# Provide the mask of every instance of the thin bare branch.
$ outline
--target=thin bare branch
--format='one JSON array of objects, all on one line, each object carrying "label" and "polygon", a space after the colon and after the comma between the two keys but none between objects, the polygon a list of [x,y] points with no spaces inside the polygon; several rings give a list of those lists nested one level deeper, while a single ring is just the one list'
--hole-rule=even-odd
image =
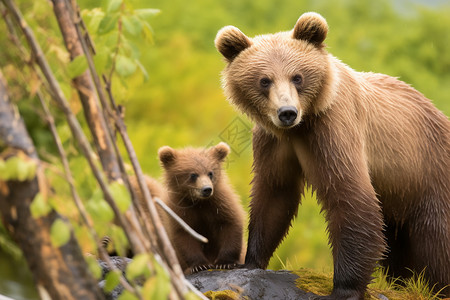
[{"label": "thin bare branch", "polygon": [[[127,133],[125,125],[122,118],[118,117],[115,119],[116,123],[115,123],[127,151],[135,173],[144,199],[144,203],[147,205],[146,209],[150,214],[150,221],[156,230],[159,244],[162,251],[161,255],[165,257],[169,265],[172,266],[173,274],[171,278],[173,284],[182,299],[182,295],[187,291],[187,289],[184,283],[184,275],[177,258],[175,251],[172,246],[158,214],[153,200],[146,184],[144,174],[138,161],[136,153]],[[109,82],[104,82],[112,105],[118,116],[120,112],[118,108],[115,104],[114,98],[111,91]],[[104,80],[107,80],[104,75]]]},{"label": "thin bare branch", "polygon": [[[106,262],[111,270],[117,269],[115,265],[111,261],[108,254],[105,250],[94,228],[94,225],[86,210],[84,205],[79,196],[74,184],[74,179],[71,172],[66,154],[56,129],[54,119],[40,91],[37,91],[37,95],[44,111],[45,117],[58,150],[58,152],[62,162],[65,176],[71,191],[72,197],[79,213],[90,234],[95,240],[98,252],[102,260]],[[120,277],[120,282],[124,288],[140,298],[141,298],[140,293],[135,288],[130,285],[122,274]]]},{"label": "thin bare branch", "polygon": [[[133,148],[127,134],[126,129],[120,116],[120,112],[114,102],[110,87],[112,73],[109,74],[109,81],[104,77],[107,90],[114,112],[110,112],[110,106],[107,104],[99,78],[94,66],[93,60],[84,39],[82,38],[79,23],[76,22],[74,13],[72,13],[72,20],[74,23],[90,69],[92,75],[102,103],[104,110],[114,117],[114,120],[124,143],[136,174],[145,202],[149,207],[147,208],[151,216],[151,220],[156,231],[159,242],[161,246],[163,255],[168,256],[167,258],[169,263],[175,271],[176,276],[172,277],[173,279],[178,278],[178,282],[173,283],[181,298],[185,289],[181,281],[184,277],[173,249],[162,225],[151,198],[151,196],[145,183],[144,177]],[[145,217],[141,213],[140,217],[145,228],[147,228],[147,233],[151,235],[152,229],[147,227],[148,223],[144,221]],[[139,208],[140,204],[135,197],[133,197],[135,206]],[[72,7],[73,11],[78,11],[78,7]],[[143,209],[137,209],[138,213],[143,212]],[[127,182],[129,182],[127,177],[124,176]],[[85,36],[90,36],[87,32]],[[125,169],[122,165],[121,169]],[[149,241],[153,241],[152,237]]]},{"label": "thin bare branch", "polygon": [[[88,70],[73,79],[72,81],[78,92],[83,107],[83,111],[88,125],[93,136],[93,140],[100,158],[104,170],[111,182],[120,178],[120,170],[117,159],[117,154],[114,150],[112,143],[111,132],[102,112],[100,108],[99,100],[97,95],[96,88]],[[71,4],[66,2],[66,0],[52,0],[54,13],[58,22],[66,46],[72,60],[79,56],[84,54],[84,49],[82,44],[83,38],[78,36],[77,27],[73,17]]]},{"label": "thin bare branch", "polygon": [[[70,14],[78,35],[78,39],[83,50],[88,63],[89,70],[96,88],[103,110],[111,121],[114,122],[115,114],[108,103],[103,87],[100,81],[98,73],[96,71],[93,59],[86,40],[92,41],[88,33],[89,32],[82,33],[82,26],[83,22],[79,15],[79,8],[75,1],[72,1],[70,6],[68,2],[66,6],[71,13]],[[134,189],[130,188],[129,178],[125,170],[123,159],[120,153],[116,142],[114,142],[113,145],[118,161],[120,169],[122,174],[122,178],[127,186],[132,195],[133,203],[136,208],[137,214],[132,207],[131,210],[131,216],[130,221],[131,223],[135,222],[133,217],[137,216],[141,220],[141,224],[145,224],[145,218],[139,205]],[[157,240],[152,231],[145,226],[138,226],[138,224],[134,224],[135,227],[139,227],[139,231],[143,228],[148,238],[143,240],[148,242],[151,244],[145,249],[155,248],[154,241]],[[115,139],[112,133],[114,129],[108,127],[108,132],[110,135],[112,140],[115,141]]]},{"label": "thin bare branch", "polygon": [[162,201],[158,198],[154,198],[155,202],[159,205],[188,233],[192,236],[199,241],[203,243],[208,243],[208,239],[205,237],[201,235],[194,230],[168,206]]}]

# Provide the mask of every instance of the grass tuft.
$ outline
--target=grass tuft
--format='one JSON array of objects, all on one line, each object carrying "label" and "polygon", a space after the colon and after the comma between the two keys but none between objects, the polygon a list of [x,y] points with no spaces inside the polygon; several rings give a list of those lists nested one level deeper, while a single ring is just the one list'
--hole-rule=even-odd
[{"label": "grass tuft", "polygon": [[[417,274],[414,271],[412,276],[406,279],[392,278],[388,277],[388,270],[381,267],[376,269],[373,275],[374,280],[369,286],[365,298],[367,300],[377,300],[386,298],[390,300],[437,300],[442,299],[439,295],[441,291],[433,292],[434,287],[429,285],[425,277],[424,271]],[[307,292],[311,292],[318,295],[327,295],[331,293],[333,286],[332,273],[319,272],[304,268],[292,272],[300,277],[296,281],[297,287]],[[288,267],[289,263],[281,264]]]}]

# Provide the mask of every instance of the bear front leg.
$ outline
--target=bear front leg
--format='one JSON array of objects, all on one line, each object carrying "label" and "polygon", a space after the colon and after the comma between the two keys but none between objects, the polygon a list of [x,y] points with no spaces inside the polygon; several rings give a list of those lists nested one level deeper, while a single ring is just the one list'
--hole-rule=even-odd
[{"label": "bear front leg", "polygon": [[[248,245],[244,267],[249,268],[267,268],[270,259],[278,246],[287,233],[293,217],[296,215],[300,198],[299,181],[291,184],[285,183],[285,184],[271,187],[271,192],[267,191],[268,184],[254,184],[250,215]],[[256,181],[262,178],[255,176]]]},{"label": "bear front leg", "polygon": [[242,262],[240,260],[242,250],[243,226],[242,222],[239,220],[229,220],[231,221],[221,225],[221,229],[217,236],[217,242],[219,245],[219,251],[216,259],[214,263],[215,267],[219,269],[230,269],[235,267]]},{"label": "bear front leg", "polygon": [[266,133],[261,129],[257,128],[253,135],[253,147],[254,157],[253,170],[254,174],[250,207],[250,214],[248,244],[244,268],[266,268],[273,253],[287,233],[292,220],[297,211],[303,186],[300,166],[291,145],[286,141],[281,141]]},{"label": "bear front leg", "polygon": [[211,268],[210,263],[204,253],[202,245],[199,241],[194,238],[180,227],[176,229],[176,230],[172,240],[173,245],[177,254],[178,259],[185,275],[187,275]]},{"label": "bear front leg", "polygon": [[[365,290],[371,279],[371,275],[378,261],[382,258],[382,254],[385,247],[385,241],[382,233],[383,221],[381,212],[378,201],[375,196],[375,193],[369,190],[365,191],[356,185],[349,188],[351,189],[343,193],[342,198],[334,196],[330,194],[328,199],[333,198],[330,203],[335,207],[327,209],[326,215],[332,248],[334,264],[334,276],[333,280],[334,286],[332,295],[337,299],[354,299],[356,291],[361,300],[363,299]],[[350,197],[344,195],[348,192]]]},{"label": "bear front leg", "polygon": [[[343,152],[328,150],[324,144],[320,149],[324,152],[317,151],[316,154],[327,153],[334,153],[335,157],[329,156],[315,156],[314,169],[306,170],[307,178],[317,190],[318,198],[322,205],[327,223],[334,264],[333,291],[331,295],[319,299],[364,299],[364,294],[369,283],[377,261],[381,259],[386,245],[382,231],[383,227],[383,218],[381,210],[381,205],[377,198],[371,183],[367,165],[362,151],[354,151],[348,156]],[[354,143],[356,150],[358,143]],[[340,156],[335,154],[345,154]]]}]

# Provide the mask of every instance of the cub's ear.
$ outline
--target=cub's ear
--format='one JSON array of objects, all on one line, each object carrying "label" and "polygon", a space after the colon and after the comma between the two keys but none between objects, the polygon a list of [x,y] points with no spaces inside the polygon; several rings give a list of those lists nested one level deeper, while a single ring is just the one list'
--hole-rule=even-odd
[{"label": "cub's ear", "polygon": [[220,142],[219,144],[211,148],[211,151],[213,155],[218,161],[223,162],[225,158],[226,158],[230,151],[230,147],[225,143],[224,142]]},{"label": "cub's ear", "polygon": [[252,43],[250,39],[243,33],[237,28],[233,26],[226,26],[221,29],[217,34],[215,40],[215,46],[220,53],[226,58],[228,62],[231,62],[240,52],[249,47]]},{"label": "cub's ear", "polygon": [[159,160],[160,160],[164,167],[166,167],[170,165],[170,164],[174,162],[176,157],[175,150],[168,146],[162,146],[158,151]]},{"label": "cub's ear", "polygon": [[296,24],[294,28],[292,37],[295,39],[304,40],[309,42],[313,44],[317,47],[324,46],[322,44],[326,37],[328,30],[328,26],[326,20],[319,14],[312,12],[308,12],[301,15]]}]

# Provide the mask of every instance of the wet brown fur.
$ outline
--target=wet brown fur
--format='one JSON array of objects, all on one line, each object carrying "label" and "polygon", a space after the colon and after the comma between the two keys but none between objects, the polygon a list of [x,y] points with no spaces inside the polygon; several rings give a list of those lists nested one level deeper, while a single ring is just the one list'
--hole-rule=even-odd
[{"label": "wet brown fur", "polygon": [[[167,203],[168,199],[167,189],[157,180],[151,177],[146,175],[145,178],[145,182],[150,193],[152,198],[159,198],[162,202]],[[132,176],[130,179],[130,184],[136,193],[137,199],[142,203],[142,207],[144,211],[148,218],[150,218],[150,213],[148,209],[148,205],[144,203],[145,200],[143,196],[136,177]],[[160,217],[163,223],[167,222],[166,221],[166,214],[160,206],[156,205],[157,210]]]},{"label": "wet brown fur", "polygon": [[[318,13],[303,14],[292,31],[248,38],[235,27],[227,26],[218,32],[215,44],[228,63],[223,75],[225,93],[232,103],[254,120],[253,145],[254,159],[248,247],[246,257],[246,267],[266,268],[271,256],[286,234],[292,219],[296,214],[305,180],[315,188],[326,217],[334,262],[334,287],[332,295],[325,299],[362,299],[377,261],[381,261],[394,276],[411,276],[407,268],[419,273],[425,268],[426,278],[439,289],[450,283],[450,121],[427,98],[407,84],[387,75],[357,72],[345,65],[326,51],[323,44],[328,28],[325,20]],[[285,128],[277,123],[277,108],[283,105],[293,105],[299,113],[293,127]],[[301,86],[294,86],[291,79],[294,74],[302,74]],[[260,82],[262,76],[271,79],[270,89],[262,88]],[[448,296],[450,291],[448,287],[444,292]]]},{"label": "wet brown fur", "polygon": [[[229,151],[229,147],[223,142],[215,146],[207,149],[200,149],[188,148],[176,150],[166,146],[159,149],[159,157],[165,172],[165,180],[168,193],[168,206],[196,231],[207,238],[209,242],[204,244],[196,240],[183,229],[174,221],[170,219],[166,228],[176,251],[179,260],[184,272],[188,274],[200,269],[213,267],[226,268],[235,264],[242,263],[243,253],[243,225],[244,213],[238,197],[230,186],[226,173],[222,168],[222,164]],[[209,186],[213,189],[211,197],[201,197],[200,192],[203,186]],[[196,174],[197,178],[193,181],[190,174]],[[211,178],[209,176],[209,172],[213,172]]]}]

